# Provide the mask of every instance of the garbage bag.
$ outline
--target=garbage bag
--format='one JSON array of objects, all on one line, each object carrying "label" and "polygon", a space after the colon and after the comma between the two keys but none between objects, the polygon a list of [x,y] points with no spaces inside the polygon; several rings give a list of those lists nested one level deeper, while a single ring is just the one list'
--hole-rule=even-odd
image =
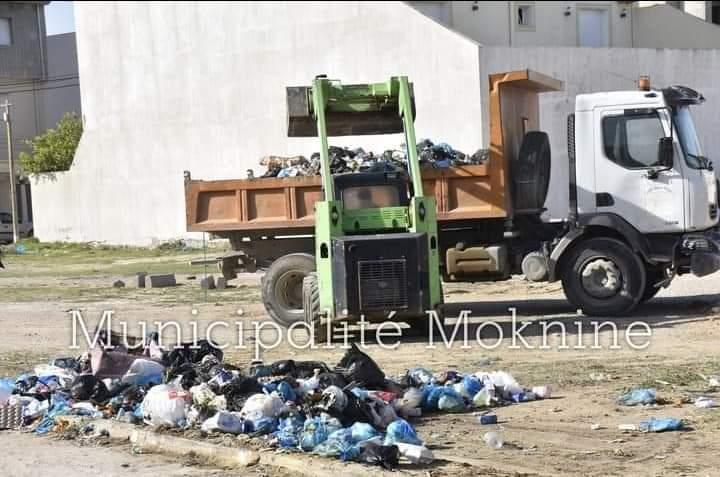
[{"label": "garbage bag", "polygon": [[205,432],[210,432],[217,431],[234,434],[239,434],[247,431],[247,426],[244,419],[241,418],[238,414],[226,411],[219,411],[212,417],[204,421],[200,429]]},{"label": "garbage bag", "polygon": [[275,418],[281,414],[286,408],[282,399],[277,394],[254,394],[248,398],[240,412],[241,416],[253,421],[257,421],[264,417]]},{"label": "garbage bag", "polygon": [[483,386],[482,382],[474,376],[470,375],[467,375],[463,377],[462,383],[462,387],[466,390],[468,396],[471,397],[475,396],[480,390]]},{"label": "garbage bag", "polygon": [[104,383],[95,376],[91,374],[84,374],[76,377],[70,387],[70,394],[73,399],[77,401],[86,401],[91,400],[98,403],[105,402],[110,399],[111,396]]},{"label": "garbage bag", "polygon": [[429,370],[422,368],[413,368],[406,373],[410,381],[410,384],[417,387],[431,383],[433,379],[433,375]]},{"label": "garbage bag", "polygon": [[418,388],[412,387],[407,389],[399,400],[399,404],[401,408],[406,409],[410,409],[419,407],[422,405],[423,397],[423,391]]},{"label": "garbage bag", "polygon": [[51,365],[37,365],[34,369],[36,375],[42,383],[42,378],[55,377],[58,383],[59,387],[68,389],[78,374],[73,370]]},{"label": "garbage bag", "polygon": [[243,407],[248,397],[254,394],[263,392],[263,388],[257,380],[256,378],[244,376],[235,376],[232,381],[223,387],[222,394],[226,397],[229,410],[236,411],[240,411]]},{"label": "garbage bag", "polygon": [[280,420],[275,436],[278,440],[279,447],[290,448],[297,448],[299,442],[298,437],[304,426],[304,420],[298,415],[294,415]]},{"label": "garbage bag", "polygon": [[186,419],[186,404],[190,397],[189,393],[177,387],[166,385],[159,385],[151,388],[147,393],[142,403],[142,409],[144,420],[147,424],[154,426],[165,425],[175,427],[184,427]]},{"label": "garbage bag", "polygon": [[681,430],[684,426],[682,420],[673,418],[657,418],[653,417],[640,423],[639,428],[641,431],[652,432],[661,432]]},{"label": "garbage bag", "polygon": [[357,459],[359,462],[381,466],[387,470],[394,470],[399,464],[399,458],[400,456],[398,447],[395,445],[382,445],[370,440],[358,444],[358,448],[360,449],[360,453]]},{"label": "garbage bag", "polygon": [[0,406],[4,405],[8,401],[9,397],[13,394],[15,387],[14,381],[7,379],[0,379]]},{"label": "garbage bag", "polygon": [[396,443],[400,454],[407,459],[413,464],[429,464],[434,460],[434,456],[431,450],[424,446],[402,443]]},{"label": "garbage bag", "polygon": [[388,425],[398,419],[397,413],[392,405],[375,396],[371,396],[365,401],[370,411],[375,426],[381,429],[385,429]]},{"label": "garbage bag", "polygon": [[163,381],[163,376],[166,368],[161,364],[157,362],[145,359],[136,359],[131,365],[127,372],[123,376],[120,380],[124,383],[143,386],[153,384],[161,384]]},{"label": "garbage bag", "polygon": [[463,397],[453,390],[454,389],[449,388],[447,389],[452,392],[446,392],[442,394],[438,400],[438,410],[448,412],[461,412],[465,410],[465,406]]},{"label": "garbage bag", "polygon": [[345,378],[342,374],[334,372],[328,372],[326,373],[322,373],[318,376],[319,386],[320,389],[324,389],[332,386],[336,386],[341,388],[345,388],[348,384],[347,380]]},{"label": "garbage bag", "polygon": [[351,439],[355,443],[357,443],[368,440],[372,438],[381,435],[371,424],[358,422],[349,427]]},{"label": "garbage bag", "polygon": [[458,403],[464,403],[462,396],[457,393],[452,387],[435,385],[430,385],[426,386],[423,390],[422,409],[425,411],[435,411],[441,409],[440,404],[441,398],[446,397],[443,400],[443,406],[442,410],[446,410],[455,409]]},{"label": "garbage bag", "polygon": [[287,402],[290,401],[296,401],[297,396],[291,385],[287,381],[282,381],[278,383],[276,391],[283,401]]},{"label": "garbage bag", "polygon": [[354,342],[339,362],[338,367],[343,369],[342,373],[347,381],[355,382],[359,386],[370,388],[382,388],[385,381],[385,375],[374,360],[366,354],[359,350]]},{"label": "garbage bag", "polygon": [[387,427],[384,442],[385,445],[391,445],[399,442],[417,445],[423,445],[423,442],[418,437],[415,430],[408,422],[403,419],[398,419],[392,423]]},{"label": "garbage bag", "polygon": [[312,418],[308,418],[305,422],[299,440],[299,445],[302,450],[307,451],[311,451],[328,438],[329,432],[325,421],[319,417]]},{"label": "garbage bag", "polygon": [[332,432],[325,441],[321,443],[313,449],[313,453],[319,455],[327,457],[337,457],[344,461],[354,460],[359,456],[360,450],[355,444],[352,439],[351,431],[348,427]]},{"label": "garbage bag", "polygon": [[656,403],[656,390],[649,388],[647,389],[635,389],[619,397],[617,401],[620,405],[630,406],[652,404]]}]

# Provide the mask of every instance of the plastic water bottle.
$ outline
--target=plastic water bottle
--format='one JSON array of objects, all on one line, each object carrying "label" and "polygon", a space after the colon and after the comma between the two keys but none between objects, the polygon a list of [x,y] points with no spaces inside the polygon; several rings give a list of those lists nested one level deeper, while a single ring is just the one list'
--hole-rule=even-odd
[{"label": "plastic water bottle", "polygon": [[492,431],[487,433],[482,437],[487,446],[492,449],[498,449],[502,448],[504,444],[504,440],[502,436],[499,432]]}]

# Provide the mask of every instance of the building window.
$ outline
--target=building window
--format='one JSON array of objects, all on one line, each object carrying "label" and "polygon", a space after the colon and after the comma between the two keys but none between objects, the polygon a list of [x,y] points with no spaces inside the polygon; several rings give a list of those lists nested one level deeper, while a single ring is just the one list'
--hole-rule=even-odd
[{"label": "building window", "polygon": [[583,47],[610,47],[610,13],[608,8],[578,8],[577,13],[578,37],[578,46]]},{"label": "building window", "polygon": [[603,144],[606,157],[620,166],[630,169],[639,169],[652,167],[658,165],[658,147],[659,139],[665,136],[661,122],[657,112],[652,113],[617,116],[611,116],[604,118],[602,122]]},{"label": "building window", "polygon": [[517,26],[521,29],[531,29],[535,27],[534,8],[532,5],[519,5],[516,10],[516,14]]},{"label": "building window", "polygon": [[11,21],[9,18],[0,18],[0,46],[8,46],[12,44],[12,40]]}]

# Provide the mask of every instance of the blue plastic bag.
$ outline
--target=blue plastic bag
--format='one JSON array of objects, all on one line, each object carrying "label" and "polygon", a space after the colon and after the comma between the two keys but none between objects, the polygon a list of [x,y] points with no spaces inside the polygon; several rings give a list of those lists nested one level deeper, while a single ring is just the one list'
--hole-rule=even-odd
[{"label": "blue plastic bag", "polygon": [[278,431],[275,432],[275,436],[278,440],[278,444],[282,447],[287,448],[293,448],[298,447],[299,439],[298,441],[298,436],[303,429],[303,421],[298,415],[280,420]]},{"label": "blue plastic bag", "polygon": [[313,453],[327,457],[337,457],[344,461],[354,460],[360,455],[360,449],[353,441],[351,428],[343,428],[335,431],[328,435],[328,438],[313,449]]},{"label": "blue plastic bag", "polygon": [[458,393],[451,389],[451,393],[446,392],[441,395],[438,401],[438,410],[446,412],[461,412],[465,410],[465,403],[463,398]]},{"label": "blue plastic bag", "polygon": [[652,432],[661,432],[682,430],[683,424],[682,420],[673,418],[657,418],[653,417],[640,423],[639,428],[641,431]]},{"label": "blue plastic bag", "polygon": [[452,387],[433,385],[428,385],[423,390],[422,409],[426,411],[435,411],[439,409],[440,399],[444,396],[443,402],[445,410],[456,407],[456,403],[464,403],[463,399]]},{"label": "blue plastic bag", "polygon": [[306,419],[300,436],[299,443],[300,448],[305,451],[313,451],[318,445],[327,440],[329,433],[325,422],[318,417]]},{"label": "blue plastic bag", "polygon": [[402,419],[399,419],[389,424],[386,430],[386,435],[384,441],[384,445],[392,445],[398,443],[404,443],[418,445],[423,445],[423,442],[418,437],[413,427],[406,421]]},{"label": "blue plastic bag", "polygon": [[617,399],[618,404],[629,406],[652,404],[656,402],[656,389],[636,389],[621,396]]},{"label": "blue plastic bag", "polygon": [[483,385],[481,381],[474,376],[470,375],[467,375],[463,378],[462,383],[463,387],[465,388],[469,396],[474,396],[482,389]]},{"label": "blue plastic bag", "polygon": [[380,433],[371,425],[367,423],[355,422],[349,429],[351,438],[354,443],[358,443],[372,438],[380,435]]},{"label": "blue plastic bag", "polygon": [[269,417],[262,417],[254,421],[252,421],[245,419],[243,423],[243,428],[240,433],[253,433],[257,435],[263,435],[272,433],[277,430],[278,423],[277,419]]},{"label": "blue plastic bag", "polygon": [[296,401],[297,396],[291,385],[285,381],[281,381],[277,386],[276,391],[285,402],[290,401]]}]

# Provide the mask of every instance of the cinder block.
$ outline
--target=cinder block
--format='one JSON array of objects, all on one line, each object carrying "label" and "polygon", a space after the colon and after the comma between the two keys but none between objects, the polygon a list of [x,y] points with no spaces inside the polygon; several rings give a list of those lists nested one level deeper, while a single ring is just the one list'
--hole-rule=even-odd
[{"label": "cinder block", "polygon": [[201,288],[206,290],[209,289],[214,289],[215,287],[215,280],[213,275],[210,275],[200,280],[200,284]]},{"label": "cinder block", "polygon": [[220,278],[217,278],[216,283],[215,285],[218,290],[223,290],[227,288],[227,282],[226,278],[222,277],[218,277]]},{"label": "cinder block", "polygon": [[164,274],[160,275],[149,275],[150,287],[153,288],[171,287],[176,286],[176,280],[174,274]]},{"label": "cinder block", "polygon": [[138,288],[145,288],[146,286],[146,281],[147,273],[145,272],[137,272],[137,284]]}]

